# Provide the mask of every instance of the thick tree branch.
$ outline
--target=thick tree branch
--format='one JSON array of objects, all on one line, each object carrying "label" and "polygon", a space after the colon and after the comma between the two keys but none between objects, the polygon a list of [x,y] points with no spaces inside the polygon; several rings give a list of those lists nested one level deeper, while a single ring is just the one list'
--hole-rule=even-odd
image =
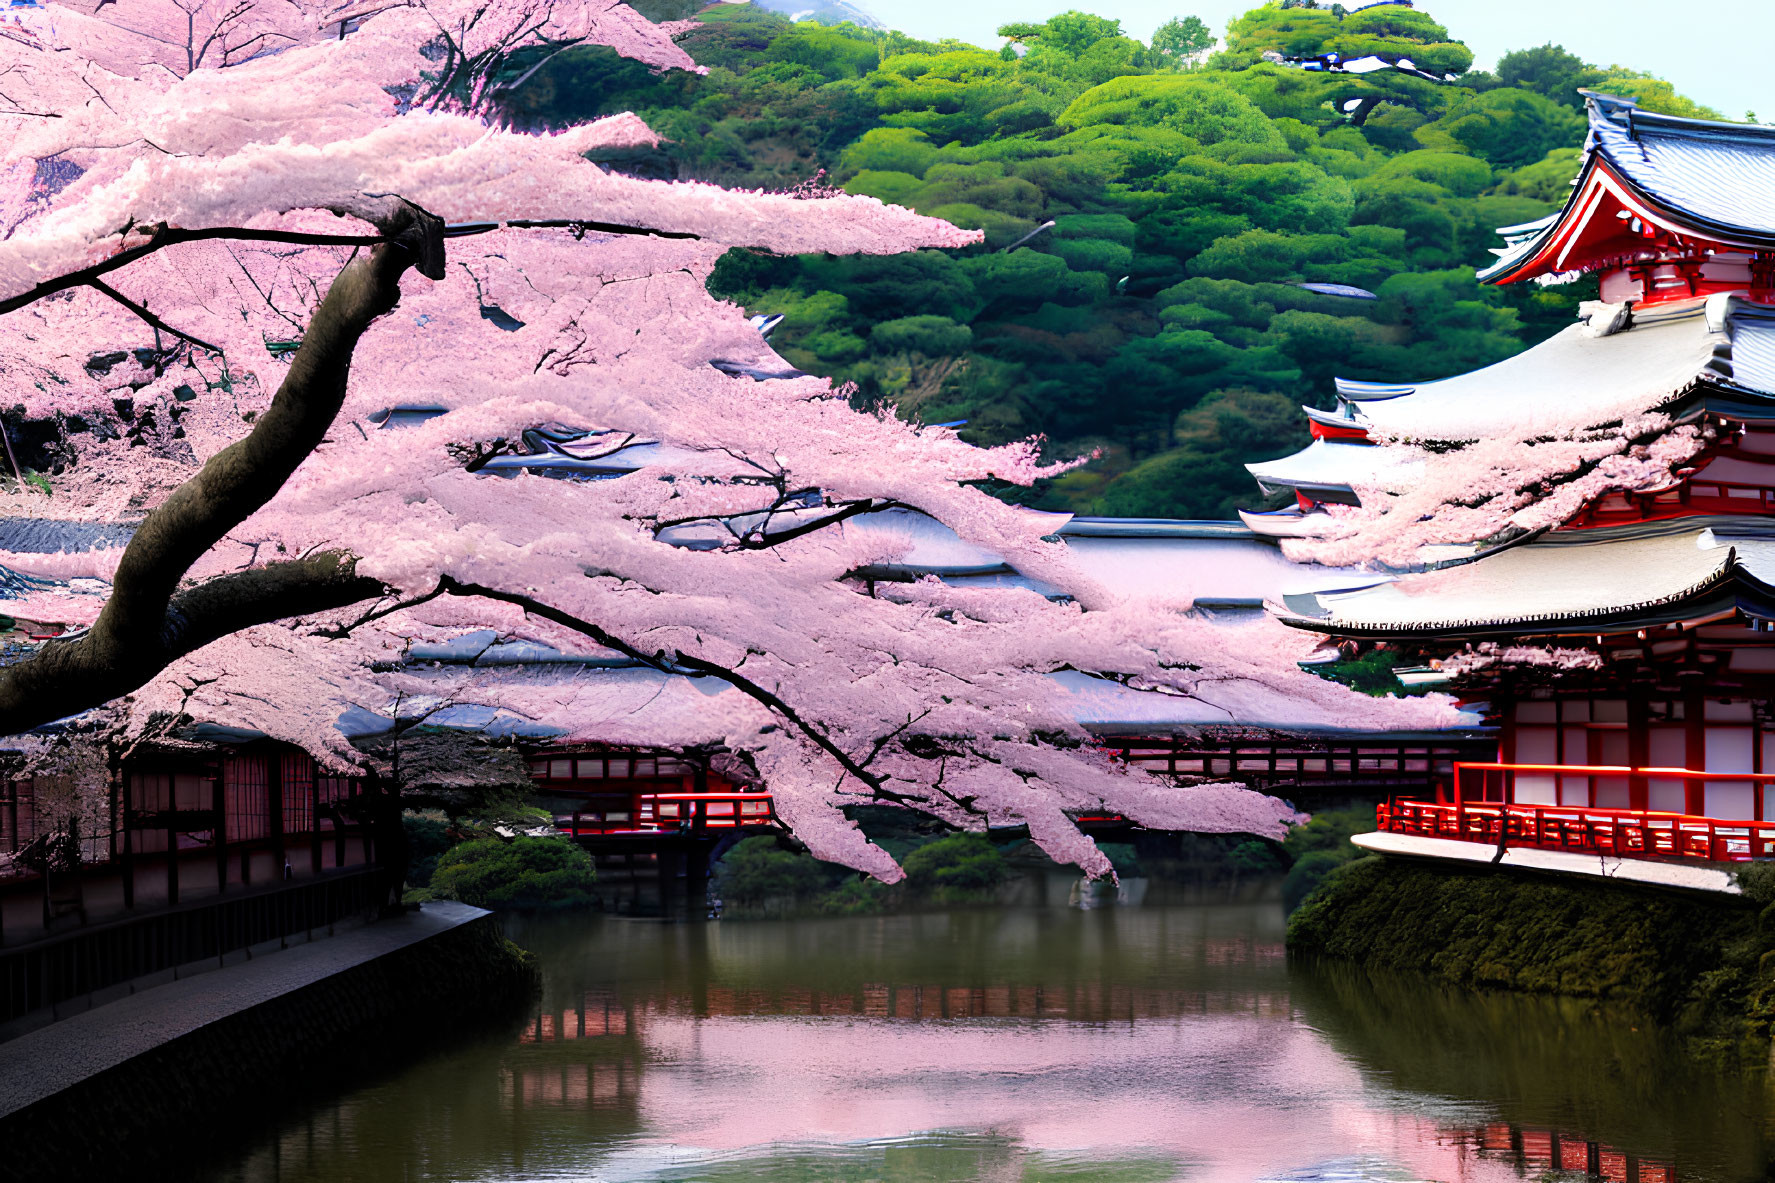
[{"label": "thick tree branch", "polygon": [[114,660],[162,628],[173,591],[192,564],[245,518],[268,502],[324,437],[343,403],[353,351],[364,330],[398,303],[400,278],[410,265],[432,278],[443,278],[442,224],[432,216],[400,201],[380,221],[387,241],[342,268],[315,314],[271,405],[247,436],[214,455],[196,475],[178,488],[144,520],[119,562],[112,596],[87,639]]},{"label": "thick tree branch", "polygon": [[147,630],[119,654],[113,645],[95,644],[98,628],[74,640],[48,642],[28,659],[0,671],[0,732],[14,734],[107,702],[140,688],[172,662],[220,638],[253,625],[335,609],[388,593],[382,582],[355,573],[356,556],[332,551],[218,577],[180,593],[165,605],[158,628]]},{"label": "thick tree branch", "polygon": [[344,551],[323,551],[299,559],[236,572],[201,583],[179,593],[167,607],[164,635],[169,648],[181,656],[230,634],[255,625],[328,611],[389,594],[389,589],[381,581],[356,574],[356,556]]},{"label": "thick tree branch", "polygon": [[[445,239],[485,233],[501,223],[476,223],[453,227],[393,194],[371,194],[334,210],[375,225],[376,235],[329,235],[224,227],[190,230],[159,226],[146,242],[0,303],[0,315],[48,295],[85,284],[114,299],[151,324],[204,349],[220,350],[175,329],[100,278],[162,248],[186,242],[222,239],[370,247],[340,270],[313,316],[281,386],[249,435],[219,452],[144,519],[121,558],[110,598],[92,628],[75,639],[50,643],[25,660],[0,671],[0,734],[13,734],[91,708],[140,688],[173,661],[221,637],[249,626],[324,611],[391,594],[380,582],[356,575],[354,555],[330,552],[235,573],[179,592],[179,585],[194,562],[243,520],[267,503],[320,443],[342,407],[355,346],[372,323],[398,305],[400,279],[409,266],[435,281],[445,278]],[[722,676],[808,730],[780,700],[725,671]],[[556,223],[580,232],[655,233],[641,228],[593,222]],[[815,738],[869,784],[868,775],[821,735]]]},{"label": "thick tree branch", "polygon": [[0,732],[13,733],[95,706],[138,688],[173,661],[208,642],[253,624],[331,608],[386,593],[380,582],[358,578],[353,557],[337,552],[235,573],[178,593],[178,585],[194,562],[238,524],[269,501],[323,438],[343,403],[354,348],[368,326],[398,304],[400,279],[409,266],[436,280],[444,276],[443,223],[397,197],[355,213],[378,226],[380,243],[342,268],[312,319],[302,344],[270,406],[247,436],[222,450],[148,515],[130,541],[117,567],[112,594],[92,628],[76,640],[49,644],[24,661],[0,672]]}]

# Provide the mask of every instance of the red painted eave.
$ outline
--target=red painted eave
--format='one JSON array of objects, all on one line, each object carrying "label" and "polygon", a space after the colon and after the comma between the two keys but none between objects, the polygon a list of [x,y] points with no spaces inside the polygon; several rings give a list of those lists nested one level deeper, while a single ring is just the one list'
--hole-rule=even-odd
[{"label": "red painted eave", "polygon": [[1313,438],[1349,442],[1369,442],[1369,436],[1366,427],[1354,424],[1348,427],[1336,426],[1313,419],[1308,420]]},{"label": "red painted eave", "polygon": [[[1537,251],[1506,274],[1490,280],[1499,284],[1516,283],[1551,274],[1606,269],[1676,251],[1695,257],[1709,251],[1756,251],[1755,245],[1727,243],[1701,236],[1684,224],[1679,214],[1642,198],[1605,160],[1593,157],[1580,177],[1578,189]],[[1643,225],[1640,233],[1631,230],[1635,218]]]}]

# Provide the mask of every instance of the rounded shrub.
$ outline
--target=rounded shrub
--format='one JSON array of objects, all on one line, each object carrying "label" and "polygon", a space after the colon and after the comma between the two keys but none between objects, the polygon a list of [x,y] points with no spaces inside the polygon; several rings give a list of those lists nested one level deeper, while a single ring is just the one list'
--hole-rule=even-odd
[{"label": "rounded shrub", "polygon": [[985,837],[976,834],[958,833],[938,839],[914,850],[901,861],[910,889],[937,902],[965,902],[985,899],[1006,879],[1008,870],[1001,854]]},{"label": "rounded shrub", "polygon": [[1315,891],[1331,872],[1353,860],[1340,851],[1315,850],[1302,855],[1287,872],[1282,885],[1282,894],[1286,910],[1291,913],[1296,909]]},{"label": "rounded shrub", "polygon": [[586,906],[591,903],[596,871],[590,855],[574,843],[562,838],[520,837],[509,841],[497,838],[476,839],[455,846],[440,858],[431,879],[431,889],[435,897],[453,899],[480,907],[499,909],[542,909]]},{"label": "rounded shrub", "polygon": [[440,859],[451,846],[450,826],[448,820],[440,813],[430,811],[422,812],[408,810],[402,818],[409,849],[409,866],[406,880],[414,887],[427,887]]},{"label": "rounded shrub", "polygon": [[833,869],[805,852],[787,849],[774,836],[760,835],[741,840],[722,857],[715,870],[718,890],[724,901],[744,907],[762,906],[767,902],[804,899],[834,885]]}]

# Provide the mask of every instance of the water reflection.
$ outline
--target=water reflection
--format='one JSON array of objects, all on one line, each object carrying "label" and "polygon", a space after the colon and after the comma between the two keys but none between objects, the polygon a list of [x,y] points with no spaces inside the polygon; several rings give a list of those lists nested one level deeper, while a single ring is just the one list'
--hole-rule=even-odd
[{"label": "water reflection", "polygon": [[1373,1079],[1403,1092],[1464,1097],[1487,1105],[1515,1141],[1506,1148],[1498,1131],[1475,1131],[1470,1141],[1494,1153],[1508,1150],[1530,1166],[1582,1170],[1606,1178],[1623,1178],[1624,1160],[1633,1160],[1642,1179],[1681,1178],[1720,1179],[1763,1178],[1772,1158],[1770,1082],[1766,1073],[1728,1073],[1685,1057],[1672,1039],[1634,1015],[1580,1002],[1427,986],[1424,982],[1333,965],[1296,966],[1291,978],[1300,1014]]},{"label": "water reflection", "polygon": [[1560,1169],[1637,1182],[1763,1178],[1769,1159],[1768,1099],[1761,1078],[1728,1078],[1686,1065],[1660,1037],[1614,1017],[1532,999],[1472,996],[1286,961],[1278,908],[1255,906],[1079,910],[1027,909],[888,918],[670,926],[592,917],[515,926],[512,935],[545,965],[544,995],[521,1031],[463,1045],[297,1119],[216,1177],[258,1183],[350,1183],[357,1180],[1067,1180],[1517,1180]]}]

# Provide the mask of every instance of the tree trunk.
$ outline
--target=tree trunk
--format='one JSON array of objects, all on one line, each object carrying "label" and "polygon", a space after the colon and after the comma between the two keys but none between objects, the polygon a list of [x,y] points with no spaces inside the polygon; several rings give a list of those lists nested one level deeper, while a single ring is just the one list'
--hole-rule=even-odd
[{"label": "tree trunk", "polygon": [[375,223],[386,240],[347,264],[331,284],[269,409],[245,438],[220,451],[147,516],[121,557],[110,597],[94,626],[76,639],[48,642],[29,658],[0,672],[0,733],[13,734],[95,707],[138,689],[180,657],[247,626],[342,606],[386,593],[383,584],[357,575],[354,555],[329,552],[236,573],[178,592],[180,583],[195,561],[277,493],[297,467],[322,441],[342,406],[356,343],[375,320],[398,305],[400,279],[410,266],[433,279],[444,278],[443,223],[399,198],[383,198],[366,208],[347,210]]}]

